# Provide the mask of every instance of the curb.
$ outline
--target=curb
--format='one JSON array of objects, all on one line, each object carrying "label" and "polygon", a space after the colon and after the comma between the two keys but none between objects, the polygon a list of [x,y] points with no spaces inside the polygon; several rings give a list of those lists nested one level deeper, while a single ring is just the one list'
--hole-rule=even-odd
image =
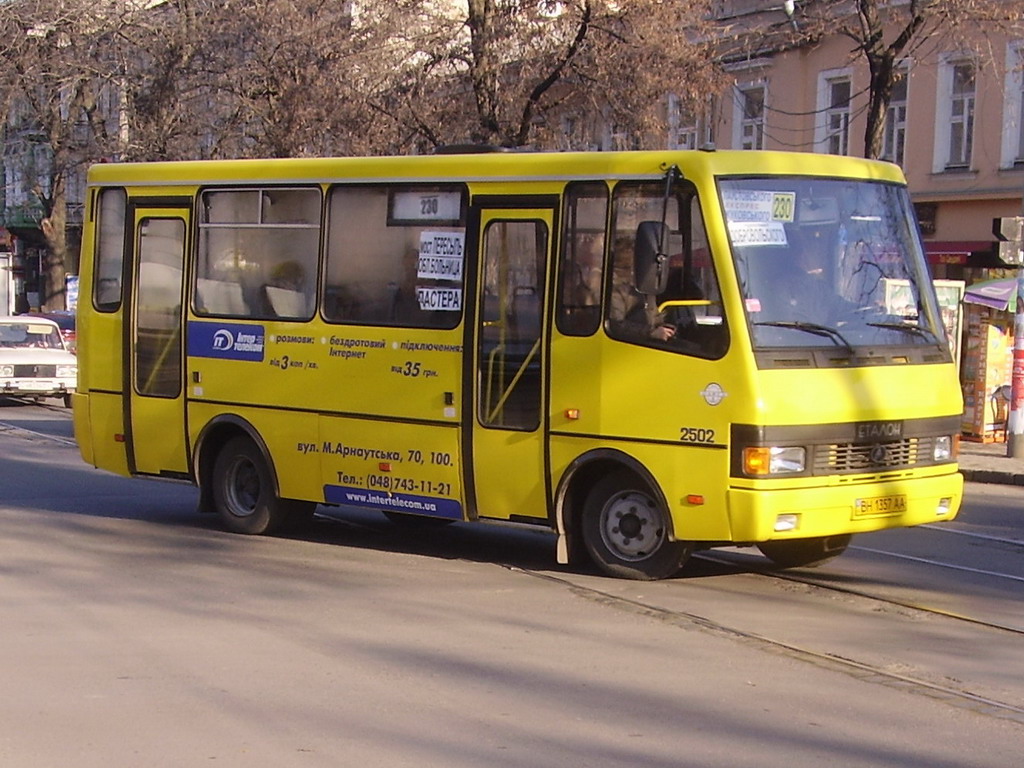
[{"label": "curb", "polygon": [[1019,486],[1024,486],[1024,473],[1017,473],[1005,471],[976,469],[967,469],[961,468],[960,471],[963,474],[965,481],[970,482]]}]

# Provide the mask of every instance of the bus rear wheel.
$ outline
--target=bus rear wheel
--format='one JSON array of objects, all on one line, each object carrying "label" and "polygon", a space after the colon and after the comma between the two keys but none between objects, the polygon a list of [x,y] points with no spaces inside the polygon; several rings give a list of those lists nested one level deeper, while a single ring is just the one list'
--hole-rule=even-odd
[{"label": "bus rear wheel", "polygon": [[218,454],[213,467],[213,496],[215,508],[224,526],[232,532],[256,535],[273,533],[300,523],[310,518],[315,507],[312,503],[279,498],[275,493],[270,468],[262,453],[250,438],[239,436],[228,441]]},{"label": "bus rear wheel", "polygon": [[666,578],[678,572],[694,550],[692,543],[669,540],[669,522],[667,510],[657,501],[648,488],[631,473],[621,471],[610,474],[595,484],[584,502],[582,522],[583,539],[588,553],[594,562],[609,575],[638,580],[654,580]]},{"label": "bus rear wheel", "polygon": [[762,554],[781,567],[785,568],[818,566],[841,555],[847,548],[852,538],[851,534],[780,541],[763,542],[757,545]]}]

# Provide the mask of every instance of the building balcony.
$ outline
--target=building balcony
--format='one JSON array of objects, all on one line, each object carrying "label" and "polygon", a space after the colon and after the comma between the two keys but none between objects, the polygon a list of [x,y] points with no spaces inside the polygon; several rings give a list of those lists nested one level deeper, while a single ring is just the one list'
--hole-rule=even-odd
[{"label": "building balcony", "polygon": [[[46,212],[41,204],[24,204],[23,205],[7,207],[0,209],[0,226],[9,229],[39,229],[42,221],[46,216]],[[66,218],[68,227],[79,227],[83,224],[84,210],[84,205],[80,203],[68,203]]]},{"label": "building balcony", "polygon": [[24,228],[38,229],[41,221],[46,215],[44,208],[38,204],[23,204],[3,208],[0,212],[0,225],[9,229],[16,228]]}]

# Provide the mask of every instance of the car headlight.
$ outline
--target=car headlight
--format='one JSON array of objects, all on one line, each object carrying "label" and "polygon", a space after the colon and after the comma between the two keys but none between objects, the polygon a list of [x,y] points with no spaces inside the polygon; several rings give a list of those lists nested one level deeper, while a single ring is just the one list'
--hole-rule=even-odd
[{"label": "car headlight", "polygon": [[77,377],[77,365],[58,365],[56,372],[58,378],[66,378]]},{"label": "car headlight", "polygon": [[7,377],[13,377],[14,373],[14,365],[0,365],[0,376]]},{"label": "car headlight", "polygon": [[743,449],[743,470],[747,475],[760,476],[801,473],[805,471],[806,463],[806,449],[801,446],[756,446]]}]

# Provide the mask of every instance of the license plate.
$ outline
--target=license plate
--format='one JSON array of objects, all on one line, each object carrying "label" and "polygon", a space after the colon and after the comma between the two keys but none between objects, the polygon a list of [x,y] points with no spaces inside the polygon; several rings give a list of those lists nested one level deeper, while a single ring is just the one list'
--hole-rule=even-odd
[{"label": "license plate", "polygon": [[903,495],[890,495],[877,497],[857,499],[854,506],[853,518],[857,518],[903,514],[907,509],[907,497]]}]

